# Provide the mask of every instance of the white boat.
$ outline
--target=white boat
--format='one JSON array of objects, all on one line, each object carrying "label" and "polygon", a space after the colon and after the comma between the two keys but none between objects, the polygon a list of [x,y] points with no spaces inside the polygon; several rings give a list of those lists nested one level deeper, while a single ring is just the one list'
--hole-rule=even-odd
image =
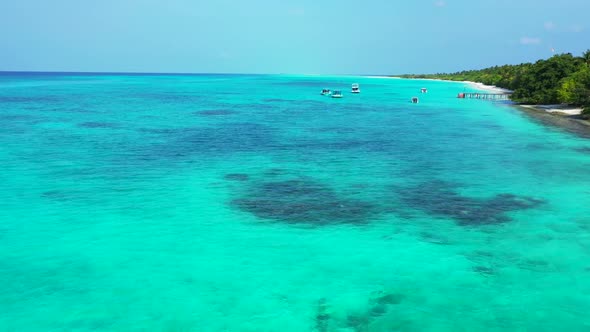
[{"label": "white boat", "polygon": [[322,89],[321,94],[322,95],[330,95],[331,93],[332,92],[328,89]]},{"label": "white boat", "polygon": [[413,102],[411,103],[418,104],[419,102],[419,101],[418,97],[413,97],[411,101]]},{"label": "white boat", "polygon": [[331,97],[334,98],[343,98],[343,95],[341,91],[340,90],[336,90],[332,92]]},{"label": "white boat", "polygon": [[356,93],[356,94],[360,93],[360,87],[358,83],[354,83],[353,85],[352,83],[352,87],[351,91],[352,93]]},{"label": "white boat", "polygon": [[421,93],[425,94],[426,93],[428,92],[427,88],[421,88]]}]

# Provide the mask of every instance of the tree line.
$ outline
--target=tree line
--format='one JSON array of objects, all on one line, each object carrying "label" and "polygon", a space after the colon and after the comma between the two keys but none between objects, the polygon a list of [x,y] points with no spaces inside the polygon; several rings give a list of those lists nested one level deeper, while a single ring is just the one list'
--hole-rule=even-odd
[{"label": "tree line", "polygon": [[590,49],[581,56],[574,56],[569,53],[555,55],[548,59],[538,61],[534,63],[524,63],[516,65],[510,65],[496,66],[480,70],[472,70],[453,73],[446,73],[419,75],[400,75],[405,78],[417,78],[440,79],[456,81],[472,81],[507,89],[514,91],[511,98],[514,102],[525,104],[567,104],[584,107],[584,115],[590,118]]}]

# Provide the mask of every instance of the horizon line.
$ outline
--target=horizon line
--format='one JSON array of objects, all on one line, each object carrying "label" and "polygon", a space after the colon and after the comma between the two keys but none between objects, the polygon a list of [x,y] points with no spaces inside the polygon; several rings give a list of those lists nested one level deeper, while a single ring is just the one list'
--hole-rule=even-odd
[{"label": "horizon line", "polygon": [[185,76],[194,75],[257,75],[261,76],[282,75],[291,75],[295,76],[299,75],[306,76],[362,76],[360,77],[375,76],[384,77],[393,76],[390,74],[329,74],[307,73],[242,73],[220,72],[151,72],[129,71],[57,71],[51,70],[47,71],[41,70],[0,70],[0,74],[90,74],[107,75],[111,74],[124,75],[180,75],[178,76],[187,75]]}]

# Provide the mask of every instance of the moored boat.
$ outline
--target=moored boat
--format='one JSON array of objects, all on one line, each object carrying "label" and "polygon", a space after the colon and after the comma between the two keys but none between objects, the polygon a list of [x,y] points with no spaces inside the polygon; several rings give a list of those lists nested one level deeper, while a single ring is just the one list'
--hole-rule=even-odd
[{"label": "moored boat", "polygon": [[331,93],[332,92],[328,89],[322,89],[321,94],[322,95],[330,95]]},{"label": "moored boat", "polygon": [[356,94],[360,93],[360,87],[358,83],[353,83],[355,84],[352,84],[351,92]]},{"label": "moored boat", "polygon": [[412,103],[417,104],[419,103],[419,101],[418,97],[413,97],[411,100]]},{"label": "moored boat", "polygon": [[336,90],[332,92],[331,97],[334,98],[343,98],[343,95],[341,91],[340,90]]}]

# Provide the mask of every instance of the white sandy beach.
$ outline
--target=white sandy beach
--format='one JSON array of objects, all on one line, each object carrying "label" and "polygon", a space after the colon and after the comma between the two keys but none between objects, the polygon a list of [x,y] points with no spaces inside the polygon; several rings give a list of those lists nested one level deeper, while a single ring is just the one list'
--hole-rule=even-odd
[{"label": "white sandy beach", "polygon": [[[495,86],[487,85],[481,83],[469,81],[457,81],[437,79],[421,78],[410,78],[414,80],[433,81],[439,81],[459,83],[464,83],[468,84],[471,88],[482,91],[486,91],[492,93],[508,93],[513,91],[501,88]],[[375,78],[401,79],[400,77],[376,76],[368,76],[366,77]]]},{"label": "white sandy beach", "polygon": [[505,89],[490,85],[486,85],[482,83],[475,82],[469,81],[462,81],[467,84],[471,87],[478,90],[486,91],[492,93],[510,93],[513,91],[506,89]]},{"label": "white sandy beach", "polygon": [[582,112],[582,108],[567,105],[560,104],[556,105],[520,105],[525,108],[544,111],[550,113],[569,115],[580,115]]}]

